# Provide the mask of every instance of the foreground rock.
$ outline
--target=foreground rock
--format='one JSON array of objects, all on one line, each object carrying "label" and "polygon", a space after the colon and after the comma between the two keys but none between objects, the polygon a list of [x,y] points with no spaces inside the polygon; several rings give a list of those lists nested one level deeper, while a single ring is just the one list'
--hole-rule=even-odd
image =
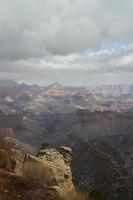
[{"label": "foreground rock", "polygon": [[69,199],[68,193],[69,194],[75,194],[75,189],[72,180],[72,176],[70,164],[71,162],[72,151],[70,148],[62,146],[61,148],[57,150],[53,148],[51,149],[47,149],[40,151],[38,157],[35,157],[30,155],[26,155],[24,159],[23,170],[22,172],[24,177],[26,181],[33,182],[33,188],[36,184],[39,188],[42,184],[46,191],[45,196],[46,194],[45,198],[52,199],[60,199],[64,200],[65,199]]},{"label": "foreground rock", "polygon": [[0,170],[12,173],[16,175],[21,175],[22,173],[22,167],[23,157],[22,153],[18,150],[10,149],[4,146],[0,145]]},{"label": "foreground rock", "polygon": [[70,148],[62,146],[58,150],[53,148],[40,151],[38,157],[33,156],[28,154],[24,156],[23,154],[16,150],[11,149],[1,146],[0,151],[0,196],[2,200],[17,199],[30,200],[34,200],[38,199],[39,200],[43,199],[48,200],[68,200],[75,199],[77,200],[75,188],[72,181],[72,176],[70,162],[71,164],[72,151]]}]

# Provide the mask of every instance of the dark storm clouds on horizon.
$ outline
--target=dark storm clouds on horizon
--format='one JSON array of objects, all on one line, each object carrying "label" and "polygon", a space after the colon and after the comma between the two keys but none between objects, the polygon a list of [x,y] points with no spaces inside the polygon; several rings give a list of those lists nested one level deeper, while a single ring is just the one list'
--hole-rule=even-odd
[{"label": "dark storm clouds on horizon", "polygon": [[[88,84],[111,83],[132,82],[133,72],[133,1],[131,0],[92,0],[37,0],[0,0],[0,78],[6,79],[10,78],[20,81],[36,82],[46,84],[54,81],[58,81],[64,84],[86,85]],[[108,42],[112,43],[116,42],[120,44],[117,49],[114,47],[104,49],[100,47]],[[129,42],[123,44],[123,39]],[[91,47],[92,52],[88,51]]]}]

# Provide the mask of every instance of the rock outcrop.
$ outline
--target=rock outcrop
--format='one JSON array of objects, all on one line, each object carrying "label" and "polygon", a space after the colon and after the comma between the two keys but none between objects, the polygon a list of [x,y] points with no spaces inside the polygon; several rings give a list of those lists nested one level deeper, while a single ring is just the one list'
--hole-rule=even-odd
[{"label": "rock outcrop", "polygon": [[6,172],[9,172],[14,174],[15,175],[21,175],[22,173],[22,168],[23,156],[21,152],[17,150],[13,149],[10,149],[6,147],[0,145],[0,169]]},{"label": "rock outcrop", "polygon": [[7,152],[4,148],[0,148],[0,168],[7,171],[12,171],[13,169],[12,161],[11,158],[11,154],[10,156],[11,152]]},{"label": "rock outcrop", "polygon": [[72,176],[70,164],[71,163],[72,151],[70,148],[63,146],[62,147],[58,149],[59,150],[53,148],[49,149],[41,150],[38,155],[38,157],[27,155],[25,156],[23,166],[23,170],[22,172],[24,177],[29,181],[38,185],[40,184],[45,185],[47,196],[45,193],[47,199],[62,199],[60,200],[68,199],[68,194],[72,193],[74,194],[75,193],[75,189],[72,180]]},{"label": "rock outcrop", "polygon": [[73,184],[72,178],[71,165],[72,152],[71,148],[63,146],[58,149],[50,148],[52,149],[45,149],[40,151],[37,157],[33,156],[29,154],[24,155],[20,152],[16,150],[7,148],[8,147],[1,146],[0,149],[0,197],[4,200],[4,199],[8,200],[11,198],[16,200],[19,199],[28,200],[26,199],[33,200],[40,199],[51,200],[68,200],[75,199],[77,200],[76,195],[77,195],[76,190]]}]

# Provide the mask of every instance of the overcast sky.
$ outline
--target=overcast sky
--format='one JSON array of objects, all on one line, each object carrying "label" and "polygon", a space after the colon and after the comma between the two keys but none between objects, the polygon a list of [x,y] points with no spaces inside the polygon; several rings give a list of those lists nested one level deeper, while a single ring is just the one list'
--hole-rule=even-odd
[{"label": "overcast sky", "polygon": [[24,81],[28,83],[48,84],[57,81],[66,85],[80,85],[122,83],[133,83],[133,0],[0,0],[0,78],[7,79],[11,79],[19,81]]}]

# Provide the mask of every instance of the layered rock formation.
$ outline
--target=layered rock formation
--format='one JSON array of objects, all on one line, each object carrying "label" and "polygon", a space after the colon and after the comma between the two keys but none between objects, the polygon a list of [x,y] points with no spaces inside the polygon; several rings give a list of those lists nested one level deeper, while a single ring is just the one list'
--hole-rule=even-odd
[{"label": "layered rock formation", "polygon": [[45,197],[51,199],[66,199],[68,198],[68,194],[73,193],[75,193],[75,189],[72,180],[72,176],[70,164],[71,162],[71,155],[72,153],[70,148],[62,146],[60,149],[51,149],[41,150],[39,153],[38,157],[35,157],[30,155],[26,155],[24,159],[23,168],[22,172],[24,177],[28,180],[26,181],[34,182],[36,185],[36,180],[40,185],[44,185],[45,183],[46,194],[45,192]]},{"label": "layered rock formation", "polygon": [[10,198],[15,199],[32,200],[37,199],[42,200],[40,199],[51,200],[66,200],[77,199],[77,195],[76,190],[73,184],[71,168],[72,151],[70,148],[63,146],[58,149],[58,150],[53,148],[49,149],[41,150],[37,157],[27,154],[25,156],[17,150],[9,149],[1,146],[0,151],[0,195],[2,198],[2,200],[9,200]]}]

